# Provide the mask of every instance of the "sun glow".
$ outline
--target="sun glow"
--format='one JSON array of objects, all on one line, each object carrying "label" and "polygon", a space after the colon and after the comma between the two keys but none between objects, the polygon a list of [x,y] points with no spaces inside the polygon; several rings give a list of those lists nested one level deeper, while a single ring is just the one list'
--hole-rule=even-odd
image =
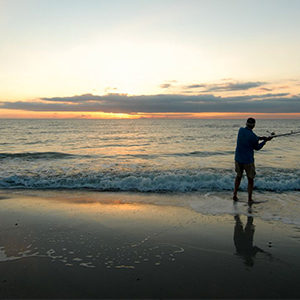
[{"label": "sun glow", "polygon": [[218,112],[192,113],[144,113],[142,112],[133,114],[119,113],[90,112],[30,112],[19,110],[2,110],[0,115],[0,119],[244,119],[250,116],[250,115],[255,118],[266,119],[300,119],[300,113],[253,113],[249,112],[243,113],[222,113]]}]

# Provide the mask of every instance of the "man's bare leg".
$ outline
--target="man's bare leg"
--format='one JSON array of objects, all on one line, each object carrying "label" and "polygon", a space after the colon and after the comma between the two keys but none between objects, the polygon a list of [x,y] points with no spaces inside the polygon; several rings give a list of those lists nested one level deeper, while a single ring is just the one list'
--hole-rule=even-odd
[{"label": "man's bare leg", "polygon": [[236,201],[238,201],[237,194],[238,189],[241,183],[241,181],[242,177],[236,176],[234,184],[233,200]]},{"label": "man's bare leg", "polygon": [[249,178],[248,176],[248,189],[247,187],[248,191],[248,202],[253,202],[252,198],[252,194],[254,185],[254,180],[253,178]]}]

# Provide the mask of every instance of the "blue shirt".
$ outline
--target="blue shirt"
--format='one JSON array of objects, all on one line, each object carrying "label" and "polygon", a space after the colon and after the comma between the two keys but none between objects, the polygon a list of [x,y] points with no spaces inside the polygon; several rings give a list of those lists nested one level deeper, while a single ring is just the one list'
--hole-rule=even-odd
[{"label": "blue shirt", "polygon": [[254,150],[259,150],[265,145],[265,141],[259,143],[259,139],[257,135],[250,128],[246,127],[244,128],[240,128],[238,133],[236,150],[235,153],[235,160],[239,163],[246,164],[250,164],[254,162]]}]

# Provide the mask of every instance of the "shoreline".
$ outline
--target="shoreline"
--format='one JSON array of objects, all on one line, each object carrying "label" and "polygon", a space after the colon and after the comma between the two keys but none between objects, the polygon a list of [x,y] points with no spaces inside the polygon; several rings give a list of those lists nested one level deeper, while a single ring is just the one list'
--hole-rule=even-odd
[{"label": "shoreline", "polygon": [[[250,214],[247,205],[241,201],[236,208],[228,199],[228,193],[197,195],[145,195],[130,193],[101,193],[81,191],[0,191],[0,282],[1,298],[73,298],[82,299],[129,298],[136,299],[163,298],[252,299],[274,299],[299,298],[297,279],[300,274],[300,227],[296,225],[289,225],[275,220],[265,221],[258,215],[268,207],[268,202],[253,207]],[[224,204],[216,210],[214,206],[220,197]],[[208,196],[212,203],[206,204]],[[231,206],[232,212],[228,211]]]}]

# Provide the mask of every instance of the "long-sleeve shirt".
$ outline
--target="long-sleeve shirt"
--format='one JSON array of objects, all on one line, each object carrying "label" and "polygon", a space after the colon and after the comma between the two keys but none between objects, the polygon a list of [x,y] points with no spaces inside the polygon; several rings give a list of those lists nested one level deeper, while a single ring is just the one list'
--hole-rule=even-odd
[{"label": "long-sleeve shirt", "polygon": [[240,128],[238,133],[236,150],[235,153],[235,160],[239,163],[246,164],[250,164],[254,162],[254,150],[259,150],[265,145],[265,141],[259,143],[259,139],[257,135],[253,132],[251,128],[246,127],[244,128]]}]

